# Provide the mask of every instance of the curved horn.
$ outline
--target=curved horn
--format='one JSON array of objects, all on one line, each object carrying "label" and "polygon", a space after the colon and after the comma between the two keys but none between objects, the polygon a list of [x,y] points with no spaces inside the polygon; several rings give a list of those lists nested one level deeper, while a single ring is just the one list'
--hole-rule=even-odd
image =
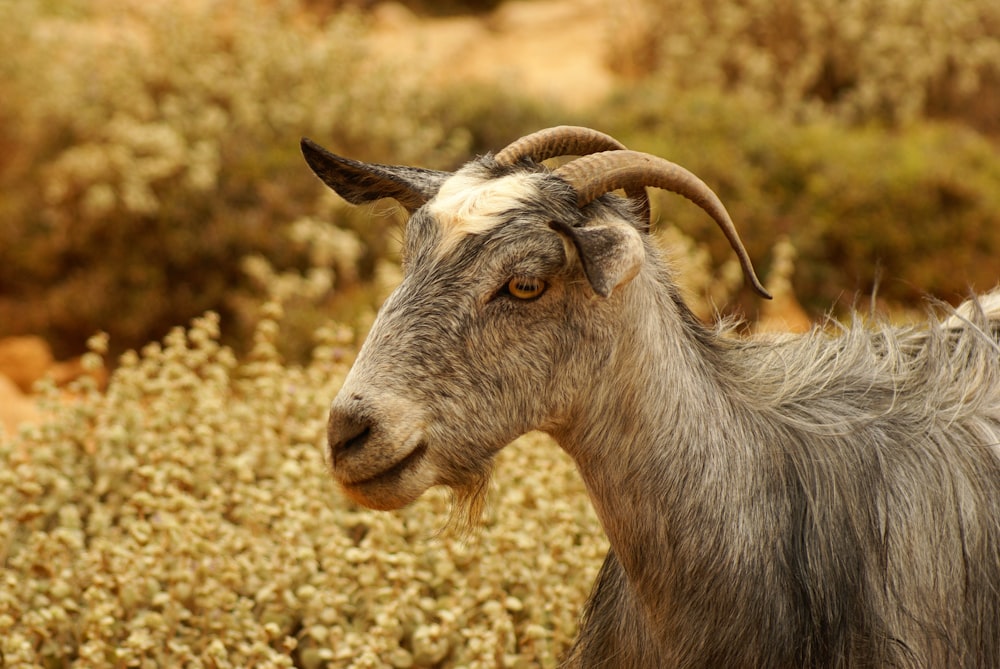
[{"label": "curved horn", "polygon": [[565,125],[548,128],[532,133],[514,141],[494,156],[497,163],[506,166],[512,165],[524,158],[529,157],[538,162],[555,157],[571,155],[582,156],[598,152],[627,149],[619,141],[604,133],[586,127]]},{"label": "curved horn", "polygon": [[621,188],[628,190],[643,187],[656,187],[679,194],[695,203],[714,219],[723,232],[737,256],[747,281],[759,295],[768,299],[772,297],[757,277],[747,252],[724,205],[715,193],[698,177],[686,169],[672,162],[649,154],[626,150],[615,150],[582,157],[558,168],[554,173],[569,183],[577,193],[579,207],[583,207],[607,192]]},{"label": "curved horn", "polygon": [[[627,150],[623,144],[609,135],[587,127],[563,125],[537,131],[512,142],[494,156],[495,161],[501,166],[510,166],[525,158],[531,158],[537,162],[560,156],[584,156],[600,152],[619,150]],[[638,201],[641,207],[640,215],[644,221],[650,221],[651,214],[649,200],[644,185],[625,187],[628,197]]]}]

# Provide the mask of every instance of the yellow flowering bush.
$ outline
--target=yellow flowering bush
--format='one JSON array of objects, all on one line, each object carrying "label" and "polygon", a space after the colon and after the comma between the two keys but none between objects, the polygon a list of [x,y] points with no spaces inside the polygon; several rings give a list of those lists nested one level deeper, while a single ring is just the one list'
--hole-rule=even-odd
[{"label": "yellow flowering bush", "polygon": [[[353,357],[354,334],[332,323],[319,331],[312,359],[301,367],[283,365],[275,349],[281,322],[280,307],[270,302],[255,333],[252,350],[244,362],[219,342],[219,319],[211,313],[140,351],[124,354],[104,394],[83,382],[69,399],[50,389],[44,405],[50,419],[0,440],[0,666],[89,667],[552,667],[573,638],[579,613],[607,547],[571,461],[546,438],[530,434],[500,454],[489,507],[478,530],[466,538],[446,530],[450,500],[438,489],[398,513],[371,512],[353,505],[338,493],[323,464],[325,412]],[[92,338],[86,364],[100,366],[109,342],[102,336]]]}]

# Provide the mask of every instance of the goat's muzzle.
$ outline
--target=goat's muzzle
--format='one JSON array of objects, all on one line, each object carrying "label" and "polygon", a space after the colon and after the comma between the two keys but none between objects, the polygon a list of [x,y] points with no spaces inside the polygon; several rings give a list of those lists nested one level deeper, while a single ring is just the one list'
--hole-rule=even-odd
[{"label": "goat's muzzle", "polygon": [[385,419],[358,395],[337,398],[331,407],[327,427],[329,462],[333,476],[351,499],[367,507],[384,510],[398,508],[416,499],[426,488],[435,483],[433,470],[428,461],[429,448],[419,423],[413,423],[403,415]]}]

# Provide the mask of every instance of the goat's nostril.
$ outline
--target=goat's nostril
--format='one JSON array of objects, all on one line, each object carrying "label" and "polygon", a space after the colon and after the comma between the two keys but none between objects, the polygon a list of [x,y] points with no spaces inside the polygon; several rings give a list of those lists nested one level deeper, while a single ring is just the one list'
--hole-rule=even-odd
[{"label": "goat's nostril", "polygon": [[363,449],[371,436],[372,430],[372,424],[368,419],[332,410],[328,426],[328,442],[331,456],[334,461],[343,454]]},{"label": "goat's nostril", "polygon": [[338,451],[360,450],[368,439],[372,429],[367,425],[362,428],[360,432],[353,436],[341,442],[338,446]]}]

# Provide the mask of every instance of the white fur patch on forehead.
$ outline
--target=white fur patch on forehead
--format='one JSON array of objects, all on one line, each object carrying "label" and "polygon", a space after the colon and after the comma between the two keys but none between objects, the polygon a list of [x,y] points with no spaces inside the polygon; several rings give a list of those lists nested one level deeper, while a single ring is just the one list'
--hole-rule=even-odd
[{"label": "white fur patch on forehead", "polygon": [[538,193],[536,184],[542,176],[536,173],[511,174],[497,179],[485,179],[479,176],[459,173],[444,182],[436,196],[426,204],[427,211],[433,215],[440,227],[442,238],[441,249],[446,250],[451,248],[467,235],[485,233],[503,222],[499,214],[518,208],[533,194]]}]

